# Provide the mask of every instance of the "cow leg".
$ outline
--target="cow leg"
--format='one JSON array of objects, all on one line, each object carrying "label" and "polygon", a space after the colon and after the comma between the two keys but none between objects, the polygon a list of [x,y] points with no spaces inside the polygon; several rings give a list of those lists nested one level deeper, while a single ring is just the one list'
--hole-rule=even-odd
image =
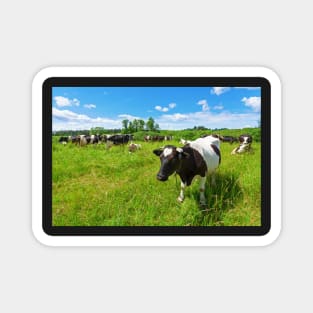
[{"label": "cow leg", "polygon": [[200,178],[200,189],[199,187],[200,193],[200,205],[204,205],[206,204],[205,193],[204,195],[205,190],[206,176]]},{"label": "cow leg", "polygon": [[180,194],[177,200],[181,203],[184,201],[184,192],[186,185],[182,180],[181,183],[181,187]]},{"label": "cow leg", "polygon": [[239,149],[239,147],[236,147],[236,148],[232,150],[231,155],[233,155],[237,154],[237,152]]}]

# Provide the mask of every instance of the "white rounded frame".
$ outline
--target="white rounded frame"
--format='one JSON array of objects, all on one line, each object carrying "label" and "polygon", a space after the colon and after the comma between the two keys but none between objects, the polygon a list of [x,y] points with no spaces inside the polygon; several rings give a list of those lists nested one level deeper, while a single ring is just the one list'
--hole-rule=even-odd
[{"label": "white rounded frame", "polygon": [[[282,127],[281,114],[282,109],[281,100],[281,86],[280,79],[274,71],[264,67],[50,67],[42,70],[34,76],[32,87],[32,230],[37,240],[43,244],[51,246],[264,246],[272,243],[278,238],[281,228],[282,193],[281,180],[282,175],[281,170],[282,135],[281,131]],[[269,232],[263,236],[251,235],[240,236],[236,235],[226,236],[212,235],[196,236],[109,236],[105,235],[99,236],[73,236],[69,235],[63,236],[52,236],[45,233],[42,227],[42,109],[42,87],[45,80],[52,77],[262,77],[268,80],[271,86],[271,142],[276,143],[271,145],[271,227]]]}]

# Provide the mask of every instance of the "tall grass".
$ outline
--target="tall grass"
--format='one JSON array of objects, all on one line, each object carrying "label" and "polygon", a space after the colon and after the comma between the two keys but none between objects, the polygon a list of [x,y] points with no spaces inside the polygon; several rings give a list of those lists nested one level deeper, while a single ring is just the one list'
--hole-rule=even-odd
[{"label": "tall grass", "polygon": [[[160,164],[159,159],[152,153],[153,149],[160,147],[162,143],[141,142],[142,148],[134,153],[129,153],[127,147],[115,146],[108,150],[103,145],[91,145],[84,147],[80,147],[70,144],[64,146],[57,142],[57,138],[53,138],[52,171],[52,201],[53,225],[58,226],[205,226],[213,225],[236,226],[260,226],[260,206],[261,200],[260,189],[261,184],[260,169],[260,143],[253,143],[254,153],[242,155],[230,155],[231,150],[236,146],[225,143],[221,144],[222,161],[216,176],[216,184],[212,185],[210,179],[207,180],[206,195],[208,205],[204,207],[199,207],[199,178],[195,178],[191,186],[186,188],[185,201],[181,204],[176,201],[180,188],[180,180],[178,176],[172,175],[167,182],[158,182],[156,177]],[[179,146],[176,141],[166,142]]]}]

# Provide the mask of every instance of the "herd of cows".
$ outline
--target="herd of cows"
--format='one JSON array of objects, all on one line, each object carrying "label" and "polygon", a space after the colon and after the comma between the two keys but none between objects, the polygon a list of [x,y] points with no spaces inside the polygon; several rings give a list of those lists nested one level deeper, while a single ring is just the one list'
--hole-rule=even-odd
[{"label": "herd of cows", "polygon": [[[197,175],[201,176],[199,189],[200,193],[200,205],[205,205],[206,201],[204,193],[206,178],[209,174],[212,178],[214,184],[215,182],[214,174],[221,161],[220,142],[228,142],[230,143],[239,142],[238,146],[232,150],[231,154],[239,154],[251,151],[252,136],[248,134],[241,135],[237,138],[232,136],[224,136],[212,134],[210,135],[204,135],[197,139],[190,141],[182,139],[179,141],[185,146],[181,147],[177,147],[173,145],[166,145],[161,148],[153,150],[153,153],[160,158],[161,165],[156,177],[160,181],[166,181],[170,175],[177,173],[181,180],[181,186],[180,193],[178,197],[178,202],[183,202],[184,198],[184,191],[186,187],[190,185],[194,177]],[[124,145],[129,143],[128,148],[129,152],[134,152],[139,149],[141,149],[141,145],[132,142],[133,136],[129,134],[119,134],[117,135],[85,135],[64,137],[60,137],[59,142],[64,144],[70,142],[74,143],[80,146],[84,146],[88,144],[94,144],[103,142],[106,143],[108,148],[114,145]],[[172,140],[173,136],[145,136],[144,139],[146,142],[153,141],[165,141]]]},{"label": "herd of cows", "polygon": [[76,144],[80,146],[84,146],[88,144],[108,143],[112,143],[113,145],[126,144],[130,141],[133,140],[133,135],[127,134],[118,134],[116,135],[88,135],[66,136],[62,136],[59,138],[59,142],[63,144],[69,143],[70,142]]}]

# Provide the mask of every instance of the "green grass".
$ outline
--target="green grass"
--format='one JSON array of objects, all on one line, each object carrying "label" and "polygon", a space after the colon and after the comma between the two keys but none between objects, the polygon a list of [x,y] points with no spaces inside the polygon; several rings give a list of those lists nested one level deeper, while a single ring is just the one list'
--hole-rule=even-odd
[{"label": "green grass", "polygon": [[[115,146],[107,150],[104,145],[80,147],[70,144],[64,146],[58,143],[56,136],[53,139],[52,201],[53,226],[210,226],[260,226],[261,220],[261,206],[260,147],[260,143],[253,143],[254,153],[242,155],[230,155],[231,150],[236,146],[225,143],[221,144],[222,161],[216,176],[216,185],[212,186],[209,177],[206,186],[207,207],[199,207],[199,181],[196,176],[191,186],[186,188],[185,195],[185,201],[181,204],[176,201],[180,190],[180,180],[179,176],[172,175],[167,182],[157,182],[156,175],[160,166],[160,160],[151,152],[156,148],[160,147],[162,143],[141,142],[142,149],[131,154],[127,151],[127,147]],[[179,146],[175,140],[170,143]]]}]

